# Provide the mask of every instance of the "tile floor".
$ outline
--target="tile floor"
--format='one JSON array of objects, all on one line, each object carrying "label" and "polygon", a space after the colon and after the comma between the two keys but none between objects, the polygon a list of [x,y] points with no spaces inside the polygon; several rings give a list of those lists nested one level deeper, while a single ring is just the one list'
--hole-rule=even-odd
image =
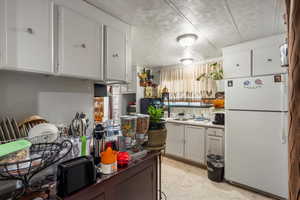
[{"label": "tile floor", "polygon": [[252,192],[238,188],[226,183],[215,183],[211,181],[207,178],[207,171],[197,167],[193,166],[167,158],[163,157],[162,162],[162,190],[167,196],[167,200],[269,200],[271,199]]}]

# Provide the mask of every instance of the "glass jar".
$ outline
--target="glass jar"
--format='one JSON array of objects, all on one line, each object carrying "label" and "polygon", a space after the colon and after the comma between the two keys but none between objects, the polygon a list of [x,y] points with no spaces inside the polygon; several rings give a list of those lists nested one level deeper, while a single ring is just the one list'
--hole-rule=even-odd
[{"label": "glass jar", "polygon": [[137,126],[136,130],[137,134],[143,134],[147,133],[147,132],[149,128],[150,117],[149,115],[141,114],[137,114],[135,115],[137,118]]},{"label": "glass jar", "polygon": [[128,137],[134,138],[132,137],[134,137],[136,133],[137,122],[137,118],[138,117],[134,116],[125,115],[120,117],[121,121],[121,129],[123,136]]}]

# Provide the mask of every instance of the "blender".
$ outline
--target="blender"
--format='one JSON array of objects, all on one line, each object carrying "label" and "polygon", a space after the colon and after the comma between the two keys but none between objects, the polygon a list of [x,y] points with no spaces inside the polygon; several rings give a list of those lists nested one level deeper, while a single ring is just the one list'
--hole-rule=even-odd
[{"label": "blender", "polygon": [[134,140],[136,132],[137,124],[137,117],[135,116],[125,115],[120,117],[121,123],[121,128],[122,134],[125,138],[125,145],[127,149],[130,149],[134,144],[135,143]]},{"label": "blender", "polygon": [[147,134],[146,134],[149,128],[150,118],[150,116],[145,114],[136,114],[135,116],[137,117],[137,121],[136,136],[136,140],[139,150],[142,150],[142,146],[147,139]]}]

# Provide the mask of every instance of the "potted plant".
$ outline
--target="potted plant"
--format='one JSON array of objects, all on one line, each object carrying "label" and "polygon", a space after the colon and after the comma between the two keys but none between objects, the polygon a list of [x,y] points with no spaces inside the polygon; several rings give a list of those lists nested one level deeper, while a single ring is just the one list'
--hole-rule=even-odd
[{"label": "potted plant", "polygon": [[213,71],[209,74],[209,78],[216,81],[216,83],[218,91],[224,91],[224,87],[223,74],[223,69],[219,67],[219,65],[217,62],[212,64],[209,66],[213,68]]},{"label": "potted plant", "polygon": [[223,69],[221,68],[217,62],[210,64],[210,68],[211,66],[213,69],[213,71],[207,74],[205,73],[201,74],[197,79],[197,81],[199,81],[204,78],[210,79],[216,81],[216,83],[218,91],[224,91],[223,73]]},{"label": "potted plant", "polygon": [[148,109],[148,113],[150,116],[150,122],[149,129],[147,133],[148,135],[148,139],[147,148],[150,149],[156,150],[160,150],[165,148],[167,134],[167,130],[165,127],[165,120],[162,119],[163,115],[163,109],[154,107],[155,106],[149,106]]}]

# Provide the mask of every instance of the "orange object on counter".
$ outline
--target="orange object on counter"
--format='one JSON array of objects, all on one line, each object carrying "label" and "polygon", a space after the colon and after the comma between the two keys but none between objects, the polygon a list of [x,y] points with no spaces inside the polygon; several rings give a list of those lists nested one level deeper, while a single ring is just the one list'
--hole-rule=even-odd
[{"label": "orange object on counter", "polygon": [[212,100],[214,101],[212,102],[215,108],[224,108],[224,99],[214,99],[216,100]]},{"label": "orange object on counter", "polygon": [[117,151],[113,151],[111,147],[109,147],[105,150],[107,151],[102,152],[101,155],[101,163],[104,164],[111,164],[116,162],[117,160]]}]

